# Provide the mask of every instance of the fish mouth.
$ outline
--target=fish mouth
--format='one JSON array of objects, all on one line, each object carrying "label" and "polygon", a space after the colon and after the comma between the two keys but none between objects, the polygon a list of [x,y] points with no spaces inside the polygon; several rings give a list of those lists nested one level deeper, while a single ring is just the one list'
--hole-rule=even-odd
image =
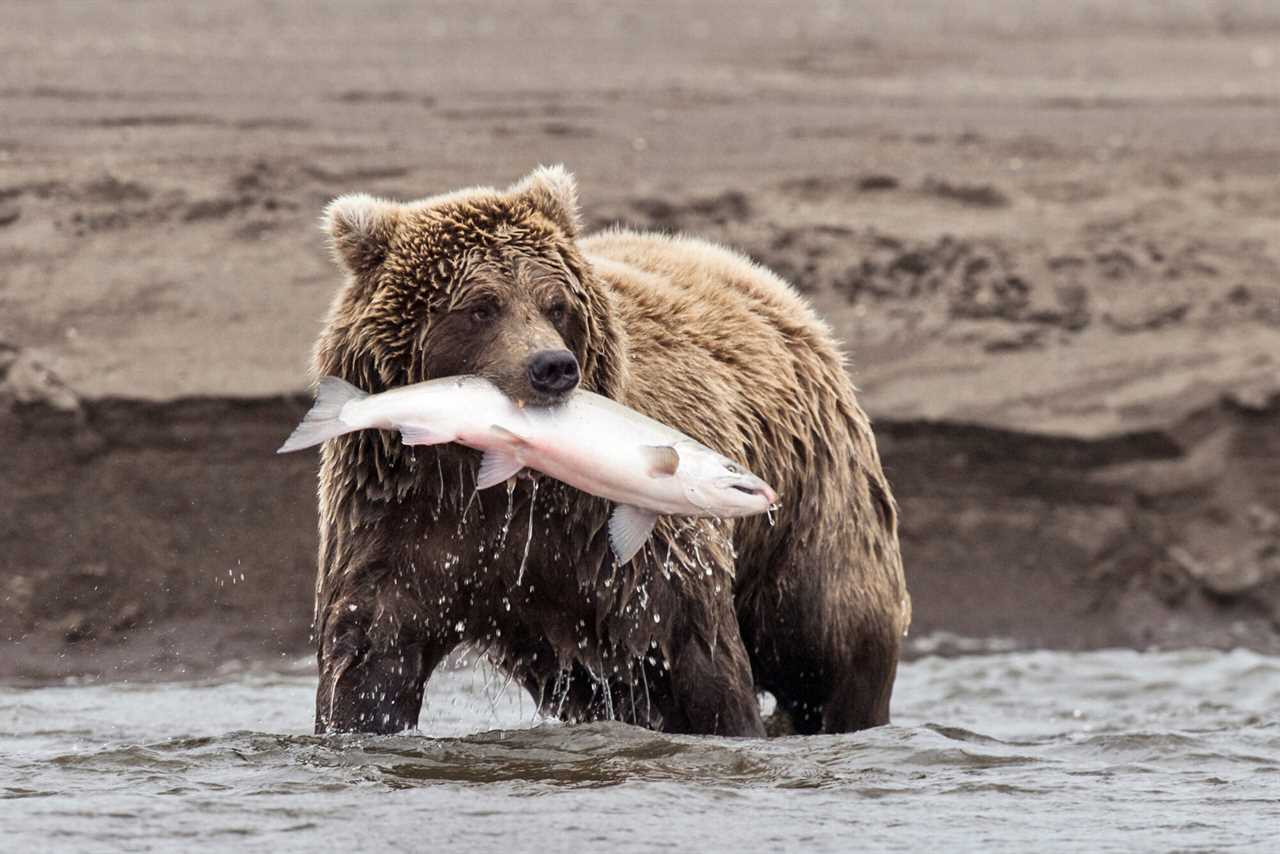
[{"label": "fish mouth", "polygon": [[774,505],[778,503],[778,497],[774,490],[766,484],[755,485],[739,484],[733,484],[730,488],[748,495],[761,497],[765,498],[770,506]]}]

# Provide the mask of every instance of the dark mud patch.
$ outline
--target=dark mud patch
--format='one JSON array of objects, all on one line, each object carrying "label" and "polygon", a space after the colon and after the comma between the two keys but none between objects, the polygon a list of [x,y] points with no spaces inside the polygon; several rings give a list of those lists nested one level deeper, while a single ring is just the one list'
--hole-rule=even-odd
[{"label": "dark mud patch", "polygon": [[138,182],[121,179],[112,175],[108,175],[82,185],[78,197],[81,201],[103,204],[116,204],[147,201],[152,198],[153,192]]},{"label": "dark mud patch", "polygon": [[1168,305],[1147,306],[1127,314],[1105,313],[1101,318],[1115,332],[1124,333],[1149,332],[1180,323],[1185,319],[1191,307],[1187,302],[1176,302]]},{"label": "dark mud patch", "polygon": [[265,240],[271,237],[281,228],[281,224],[271,220],[255,219],[247,222],[235,229],[233,236],[236,240],[249,242]]},{"label": "dark mud patch", "polygon": [[218,197],[199,200],[187,205],[182,214],[182,219],[187,222],[195,222],[205,220],[220,220],[253,205],[253,200],[246,197]]},{"label": "dark mud patch", "polygon": [[435,107],[437,101],[436,97],[400,90],[349,90],[332,95],[330,100],[344,104],[370,104],[415,105],[427,108]]},{"label": "dark mud patch", "polygon": [[786,194],[808,200],[815,200],[860,193],[886,193],[900,189],[901,181],[896,176],[885,173],[869,173],[849,178],[806,177],[784,181],[779,188]]},{"label": "dark mud patch", "polygon": [[274,117],[244,119],[236,121],[234,126],[239,130],[263,130],[302,131],[309,130],[314,127],[313,123],[303,119]]},{"label": "dark mud patch", "polygon": [[542,125],[540,129],[543,135],[552,137],[575,138],[588,138],[596,135],[594,130],[584,125],[577,125],[565,122],[547,122]]},{"label": "dark mud patch", "polygon": [[984,183],[961,183],[939,178],[927,178],[922,187],[922,192],[927,195],[968,206],[982,208],[1001,208],[1009,206],[1011,200],[1005,193],[993,185]]},{"label": "dark mud patch", "polygon": [[[109,93],[66,87],[42,86],[36,86],[27,88],[8,88],[0,89],[0,97],[18,99],[43,99],[75,103],[92,102],[106,99],[110,97]],[[116,93],[116,99],[123,98],[122,94]]]},{"label": "dark mud patch", "polygon": [[686,201],[674,202],[660,197],[649,197],[633,200],[625,207],[611,211],[601,211],[592,219],[601,226],[613,225],[670,232],[694,231],[703,226],[721,226],[745,222],[753,217],[754,210],[751,202],[745,193],[730,190],[718,194],[696,197]]},{"label": "dark mud patch", "polygon": [[[273,217],[298,209],[299,203],[293,198],[300,186],[310,191],[319,204],[326,194],[317,187],[343,177],[311,165],[292,163],[282,165],[261,162],[230,177],[224,192],[192,200],[184,190],[160,188],[110,174],[82,183],[54,181],[15,185],[0,189],[0,206],[9,200],[31,199],[37,204],[51,202],[70,213],[53,214],[54,224],[79,236],[177,222],[189,225],[226,220],[253,212],[263,217]],[[402,169],[380,168],[375,170],[355,171],[358,180],[402,174]]]},{"label": "dark mud patch", "polygon": [[311,165],[303,168],[304,175],[321,184],[343,186],[357,184],[361,182],[372,182],[399,179],[411,174],[411,170],[405,167],[384,165],[334,169]]},{"label": "dark mud patch", "polygon": [[37,199],[44,200],[60,197],[69,197],[74,195],[71,185],[61,181],[42,181],[18,184],[0,188],[0,201],[20,198],[27,196]]},{"label": "dark mud patch", "polygon": [[223,124],[222,120],[214,116],[199,114],[161,113],[157,114],[98,117],[73,120],[74,124],[85,127],[112,128],[155,128],[197,126],[215,126]]},{"label": "dark mud patch", "polygon": [[0,98],[43,100],[77,103],[131,101],[150,101],[180,99],[187,101],[199,99],[201,95],[195,91],[175,92],[149,91],[99,90],[64,86],[37,85],[28,87],[12,87],[0,89]]}]

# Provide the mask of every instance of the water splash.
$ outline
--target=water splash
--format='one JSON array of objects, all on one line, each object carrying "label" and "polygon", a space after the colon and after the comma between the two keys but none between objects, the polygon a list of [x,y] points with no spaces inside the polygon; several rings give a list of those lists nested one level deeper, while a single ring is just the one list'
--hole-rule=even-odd
[{"label": "water splash", "polygon": [[508,501],[503,524],[500,530],[500,534],[497,546],[495,548],[495,553],[505,546],[514,513],[514,494],[516,486],[514,479],[507,479],[506,484],[507,495]]}]

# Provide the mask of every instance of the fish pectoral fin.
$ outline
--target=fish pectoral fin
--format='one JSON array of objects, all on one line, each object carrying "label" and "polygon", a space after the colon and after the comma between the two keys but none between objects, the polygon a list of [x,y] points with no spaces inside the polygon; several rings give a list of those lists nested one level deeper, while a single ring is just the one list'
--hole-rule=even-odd
[{"label": "fish pectoral fin", "polygon": [[651,535],[657,520],[657,514],[645,509],[630,505],[618,505],[611,516],[609,523],[609,534],[611,546],[620,565],[625,565],[637,554]]},{"label": "fish pectoral fin", "polygon": [[490,450],[483,455],[477,474],[476,488],[482,490],[503,482],[518,473],[523,467],[523,463],[512,455],[503,451]]},{"label": "fish pectoral fin", "polygon": [[400,432],[402,444],[407,446],[420,445],[432,445],[441,444],[450,440],[439,432],[421,425],[401,424],[395,427]]},{"label": "fish pectoral fin", "polygon": [[492,424],[490,428],[493,434],[501,441],[507,444],[511,450],[522,449],[527,448],[529,444],[526,440],[509,430],[497,424]]},{"label": "fish pectoral fin", "polygon": [[680,459],[677,451],[671,446],[642,446],[641,451],[647,466],[647,472],[650,477],[657,478],[674,476],[677,470]]}]

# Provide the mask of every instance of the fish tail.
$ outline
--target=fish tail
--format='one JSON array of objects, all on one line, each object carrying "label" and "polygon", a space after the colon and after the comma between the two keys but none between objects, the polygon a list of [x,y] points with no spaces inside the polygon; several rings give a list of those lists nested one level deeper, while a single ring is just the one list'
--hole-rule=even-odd
[{"label": "fish tail", "polygon": [[319,380],[315,402],[303,420],[276,453],[286,453],[318,445],[329,439],[360,429],[343,422],[340,416],[347,403],[369,397],[367,393],[339,378],[327,375]]}]

